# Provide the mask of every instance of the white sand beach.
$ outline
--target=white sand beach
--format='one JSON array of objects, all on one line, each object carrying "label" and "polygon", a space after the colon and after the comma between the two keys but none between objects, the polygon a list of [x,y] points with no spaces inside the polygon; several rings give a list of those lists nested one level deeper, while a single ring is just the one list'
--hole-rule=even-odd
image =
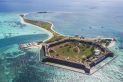
[{"label": "white sand beach", "polygon": [[[53,34],[49,31],[43,28],[40,29],[48,33],[49,37],[45,40],[43,42],[47,41],[48,40],[53,37]],[[21,16],[20,15],[20,20],[22,21],[19,21],[23,24],[28,25],[30,25],[40,28],[40,27],[29,23],[25,22]],[[23,14],[24,16],[28,14]],[[51,27],[52,29],[53,25],[53,23]]]}]

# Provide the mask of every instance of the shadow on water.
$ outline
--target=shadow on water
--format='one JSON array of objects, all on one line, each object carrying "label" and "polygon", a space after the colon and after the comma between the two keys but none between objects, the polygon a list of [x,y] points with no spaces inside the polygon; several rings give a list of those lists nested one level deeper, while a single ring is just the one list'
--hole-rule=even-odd
[{"label": "shadow on water", "polygon": [[49,36],[46,34],[34,34],[30,35],[27,35],[17,36],[9,38],[0,39],[0,48],[6,46],[14,44],[24,43],[29,42],[43,40],[44,40]]}]

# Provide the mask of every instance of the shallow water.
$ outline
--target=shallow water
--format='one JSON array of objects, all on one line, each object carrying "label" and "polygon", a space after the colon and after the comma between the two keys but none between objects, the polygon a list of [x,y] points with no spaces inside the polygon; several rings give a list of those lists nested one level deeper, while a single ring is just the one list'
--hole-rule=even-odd
[{"label": "shallow water", "polygon": [[8,38],[17,36],[26,35],[34,34],[32,35],[37,34],[46,34],[47,36],[46,32],[45,32],[41,30],[39,29],[41,28],[33,28],[33,26],[29,25],[27,25],[21,24],[19,14],[15,13],[7,13],[9,14],[5,13],[0,13],[0,28],[1,26],[0,31],[0,39]]},{"label": "shallow water", "polygon": [[[38,40],[43,40],[47,38],[49,36],[39,28],[38,28],[31,26],[27,26],[24,28],[28,28],[27,34],[26,35],[21,32],[23,32],[24,31],[19,31],[20,29],[18,25],[16,30],[18,31],[20,35],[13,35],[15,36],[1,38],[0,41],[3,44],[0,44],[0,81],[3,82],[48,82],[54,82],[58,81],[63,82],[91,82],[95,81],[100,82],[122,82],[123,76],[122,78],[123,73],[122,68],[123,70],[123,63],[122,65],[123,59],[122,61],[123,55],[123,50],[118,48],[122,47],[122,40],[123,42],[122,34],[122,30],[118,30],[118,29],[114,27],[112,30],[107,30],[112,28],[100,28],[99,29],[103,29],[102,30],[98,30],[107,33],[105,34],[101,33],[97,31],[95,29],[98,29],[98,28],[99,27],[92,28],[89,35],[87,35],[88,31],[89,28],[80,27],[79,29],[86,29],[84,30],[78,31],[77,35],[78,34],[82,34],[83,33],[83,36],[89,36],[90,38],[92,34],[93,37],[99,35],[97,36],[111,37],[115,37],[117,40],[116,45],[112,48],[110,49],[116,54],[114,55],[118,55],[118,56],[114,61],[107,65],[102,69],[90,76],[75,72],[59,68],[46,65],[39,63],[38,60],[39,49],[27,49],[29,50],[23,49],[24,50],[20,49],[19,48],[18,44]],[[55,28],[54,29],[63,34],[72,36],[75,35],[74,25],[71,24],[72,20],[74,20],[75,19],[81,21],[83,20],[77,18],[83,17],[81,13],[78,15],[78,13],[58,13],[40,14],[36,15],[36,12],[34,16],[34,14],[29,14],[27,17],[31,19],[40,20],[52,21],[55,26]],[[67,16],[63,14],[66,14],[70,16],[71,20],[71,22],[69,22],[69,21],[65,23],[65,25],[62,25],[60,21],[63,21],[66,17]],[[39,33],[35,34],[32,29],[34,29],[38,30]],[[66,32],[70,29],[64,30],[66,28],[73,28],[69,30],[70,34],[69,34]],[[65,27],[62,28],[58,27],[61,25]],[[91,32],[91,31],[95,30],[95,33]],[[74,18],[73,16],[77,16],[77,17]],[[6,20],[11,21],[10,19],[8,20],[8,19]],[[77,22],[78,24],[82,24]],[[12,28],[14,27],[10,27],[8,28]],[[2,32],[6,32],[8,31],[4,31]],[[10,32],[14,32],[16,31],[12,31]],[[85,35],[83,32],[85,31]],[[16,16],[15,14],[14,18]],[[11,25],[13,23],[12,21]],[[5,30],[2,28],[1,28],[1,29]],[[7,24],[6,22],[5,25]],[[60,16],[60,20],[59,18]]]},{"label": "shallow water", "polygon": [[21,73],[21,70],[26,66],[26,62],[28,62],[33,59],[33,60],[37,61],[38,57],[37,59],[39,53],[39,49],[35,49],[23,50],[19,48],[19,44],[24,43],[36,41],[42,41],[48,38],[48,34],[39,28],[29,25],[28,26],[26,25],[21,24],[19,16],[19,14],[15,13],[0,13],[0,44],[0,82],[12,82],[13,78],[20,73]]},{"label": "shallow water", "polygon": [[[87,15],[86,13],[84,16],[84,13],[63,13],[59,12],[61,13],[54,13],[40,14],[32,13],[26,16],[28,18],[35,20],[42,20],[49,21],[53,23],[55,27],[53,28],[57,31],[65,35],[71,35],[69,36],[80,35],[90,37],[102,36],[103,37],[113,37],[117,39],[117,41],[114,47],[111,48],[112,52],[114,52],[115,55],[119,55],[118,56],[114,61],[107,65],[105,67],[94,74],[90,76],[85,75],[72,72],[69,73],[74,73],[73,76],[77,78],[75,79],[72,78],[72,74],[69,75],[69,80],[66,79],[65,77],[67,72],[68,75],[67,70],[66,70],[62,71],[65,76],[62,78],[66,81],[73,81],[71,82],[77,81],[88,82],[92,82],[96,80],[98,82],[122,82],[123,76],[122,78],[123,73],[122,68],[123,70],[123,64],[122,66],[123,60],[122,61],[123,55],[123,49],[121,49],[123,46],[122,44],[123,40],[123,31],[121,29],[123,28],[119,25],[121,24],[117,24],[116,20],[112,20],[116,17],[114,16],[109,18],[105,17],[100,18],[100,22],[98,19],[92,17],[88,22],[87,20],[89,16],[90,18],[90,14]],[[55,80],[60,76],[56,76],[53,78],[57,78]],[[59,71],[54,71],[57,72],[59,73]],[[64,72],[66,71],[66,73],[65,73]],[[120,17],[119,19],[121,19]],[[100,14],[99,15],[100,17]]]},{"label": "shallow water", "polygon": [[[66,0],[59,1],[57,0],[36,0],[32,1],[28,0],[29,1],[21,0],[0,0],[0,82],[96,82],[123,82],[123,27],[123,0],[71,0],[71,2]],[[48,38],[48,34],[39,28],[33,26],[27,25],[21,25],[19,17],[19,13],[12,13],[15,12],[26,12],[26,11],[30,12],[35,11],[67,11],[67,13],[63,12],[58,12],[43,14],[38,14],[32,13],[27,16],[28,18],[38,20],[44,20],[49,21],[53,23],[56,31],[65,35],[71,35],[69,36],[79,35],[91,37],[100,36],[109,37],[113,37],[117,39],[116,45],[110,49],[118,56],[114,61],[113,61],[102,69],[90,76],[75,72],[59,68],[46,65],[39,63],[38,60],[39,49],[27,49],[29,50],[23,49],[24,50],[20,49],[19,48],[18,44],[27,42],[31,42],[35,41],[44,40]],[[9,13],[4,13],[7,12]]]}]

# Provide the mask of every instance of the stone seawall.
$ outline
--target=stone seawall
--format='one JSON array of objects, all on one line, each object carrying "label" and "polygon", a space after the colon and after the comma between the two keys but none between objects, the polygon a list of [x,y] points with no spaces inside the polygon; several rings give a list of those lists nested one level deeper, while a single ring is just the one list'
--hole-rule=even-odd
[{"label": "stone seawall", "polygon": [[85,66],[85,65],[77,63],[67,61],[54,58],[48,57],[45,58],[41,61],[44,62],[48,62],[58,64],[67,66],[75,68],[80,69],[85,71],[85,73],[90,73],[90,69],[86,67]]},{"label": "stone seawall", "polygon": [[107,58],[108,57],[113,57],[114,55],[114,54],[110,52],[105,55],[101,57],[95,61],[90,64],[90,67],[92,67],[96,65]]},{"label": "stone seawall", "polygon": [[[65,65],[66,66],[75,68],[80,69],[86,71],[84,72],[89,74],[90,73],[90,69],[102,61],[108,57],[113,57],[113,53],[108,49],[95,42],[91,41],[93,42],[89,41],[83,40],[71,38],[66,38],[68,39],[64,39],[50,43],[43,45],[42,44],[42,48],[44,52],[44,56],[43,57],[42,62],[48,62],[61,65]],[[58,45],[62,43],[66,43],[64,42],[77,42],[89,45],[92,45],[98,47],[101,51],[105,52],[105,55],[103,56],[101,56],[94,61],[93,62],[92,60],[90,64],[85,63],[87,64],[74,62],[68,60],[64,60],[53,57],[52,58],[49,54],[48,56],[48,49],[51,47]]]}]

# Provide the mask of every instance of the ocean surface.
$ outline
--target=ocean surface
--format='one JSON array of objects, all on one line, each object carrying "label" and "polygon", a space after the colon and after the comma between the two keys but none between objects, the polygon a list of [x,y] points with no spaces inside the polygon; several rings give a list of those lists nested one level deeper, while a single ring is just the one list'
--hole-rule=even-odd
[{"label": "ocean surface", "polygon": [[[0,0],[0,82],[123,82],[123,0],[70,0],[72,1],[64,0],[60,1],[56,0],[25,0]],[[27,18],[37,20],[51,21],[54,25],[54,30],[62,34],[70,36],[79,35],[89,37],[95,37],[99,36],[104,37],[112,37],[117,39],[116,43],[110,50],[116,55],[118,55],[118,57],[110,63],[92,75],[87,75],[60,68],[49,66],[50,65],[41,64],[38,60],[39,53],[40,49],[20,49],[18,44],[37,41],[42,41],[47,39],[49,35],[41,29],[37,27],[29,25],[22,24],[19,15],[21,13],[33,12],[37,12],[38,11],[50,11],[50,13],[31,13],[26,16]]]}]

